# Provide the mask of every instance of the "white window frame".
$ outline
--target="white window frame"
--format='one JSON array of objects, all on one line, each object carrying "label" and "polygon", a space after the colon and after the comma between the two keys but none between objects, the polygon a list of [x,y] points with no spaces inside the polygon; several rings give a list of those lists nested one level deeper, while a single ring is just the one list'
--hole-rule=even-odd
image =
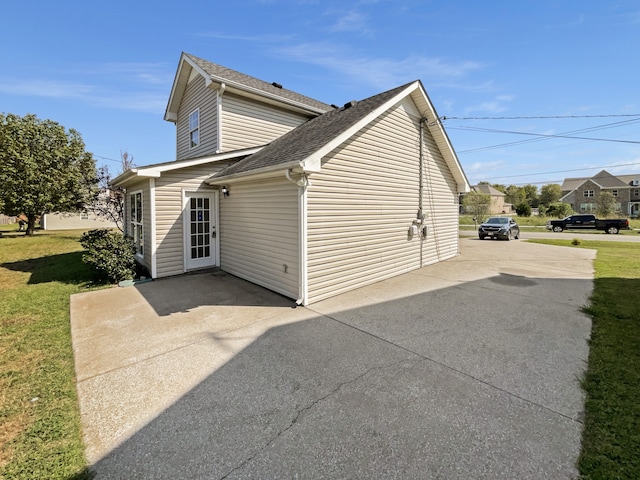
[{"label": "white window frame", "polygon": [[595,194],[594,190],[584,190],[583,193],[583,197],[594,197],[595,195]]},{"label": "white window frame", "polygon": [[[144,196],[142,190],[137,190],[129,193],[129,226],[128,228],[129,234],[133,241],[135,248],[135,255],[141,258],[144,256]],[[138,209],[137,195],[140,196],[139,212]]]},{"label": "white window frame", "polygon": [[593,213],[596,209],[596,204],[592,203],[580,203],[580,213]]},{"label": "white window frame", "polygon": [[640,189],[634,189],[634,194],[633,192],[634,197],[636,197],[640,196]]},{"label": "white window frame", "polygon": [[618,195],[618,191],[617,189],[613,189],[611,192],[614,197],[617,197]]},{"label": "white window frame", "polygon": [[[195,148],[200,145],[199,126],[199,108],[189,114],[188,120],[189,124],[189,142],[190,148]],[[195,122],[192,121],[195,115]]]}]

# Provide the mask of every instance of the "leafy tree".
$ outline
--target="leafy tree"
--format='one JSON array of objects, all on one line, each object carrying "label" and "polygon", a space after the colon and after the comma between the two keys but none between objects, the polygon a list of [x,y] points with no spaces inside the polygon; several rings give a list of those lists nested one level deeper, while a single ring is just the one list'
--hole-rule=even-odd
[{"label": "leafy tree", "polygon": [[611,192],[605,191],[601,191],[598,197],[596,211],[597,216],[604,218],[613,216],[616,212],[616,199]]},{"label": "leafy tree", "polygon": [[90,198],[97,180],[96,175],[95,162],[91,154],[85,151],[85,145],[79,133],[72,129],[68,130],[53,120],[42,120],[31,114],[22,117],[11,114],[0,114],[0,204],[7,215],[17,215],[24,214],[27,218],[27,226],[26,235],[32,235],[37,218],[46,213],[57,211],[79,211]]},{"label": "leafy tree", "polygon": [[540,204],[548,206],[553,203],[558,202],[562,194],[561,186],[557,184],[549,184],[541,187],[540,196]]},{"label": "leafy tree", "polygon": [[546,215],[549,217],[564,218],[574,213],[572,208],[570,204],[559,202],[555,202],[549,205],[547,212],[546,210]]},{"label": "leafy tree", "polygon": [[522,187],[518,187],[514,185],[511,185],[506,188],[505,192],[505,202],[509,203],[513,205],[518,205],[525,201],[526,197],[524,189]]},{"label": "leafy tree", "polygon": [[487,215],[490,209],[491,197],[489,194],[485,194],[473,191],[472,191],[464,195],[463,201],[463,205],[465,208],[465,212],[473,215],[476,217],[483,217]]},{"label": "leafy tree", "polygon": [[521,187],[525,197],[525,202],[531,207],[537,207],[539,203],[538,190],[537,186],[530,184],[528,184]]},{"label": "leafy tree", "polygon": [[516,212],[518,216],[526,217],[530,217],[532,212],[531,206],[526,202],[523,202],[516,206]]}]

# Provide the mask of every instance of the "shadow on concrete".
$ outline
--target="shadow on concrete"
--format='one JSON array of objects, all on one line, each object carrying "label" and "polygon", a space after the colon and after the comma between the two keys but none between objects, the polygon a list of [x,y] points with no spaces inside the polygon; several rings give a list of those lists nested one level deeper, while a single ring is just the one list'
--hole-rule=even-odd
[{"label": "shadow on concrete", "polygon": [[159,316],[165,316],[180,312],[186,312],[196,308],[206,306],[262,306],[295,307],[294,301],[276,293],[227,273],[218,270],[193,273],[151,281],[134,286]]},{"label": "shadow on concrete", "polygon": [[[345,308],[329,308],[322,302],[312,306],[309,320],[272,327],[91,467],[99,478],[221,479],[226,478],[520,478],[573,478],[580,445],[582,398],[579,382],[587,362],[590,321],[578,308],[593,288],[590,280],[544,279],[510,282],[490,278],[362,306],[350,306],[347,293]],[[158,281],[150,289],[146,284],[136,287],[162,316],[176,310],[164,304]],[[153,378],[130,377],[131,388],[153,389],[153,381],[166,381],[166,372],[153,368]],[[107,383],[97,383],[104,391],[91,391],[97,397],[108,395],[121,397],[117,415],[126,415],[126,392],[111,389]],[[222,302],[229,292],[215,291],[211,303]],[[175,286],[170,305],[186,295]],[[205,280],[198,305],[210,294]],[[193,301],[186,299],[179,309],[189,309]],[[566,301],[566,293],[571,291],[575,301]]]}]

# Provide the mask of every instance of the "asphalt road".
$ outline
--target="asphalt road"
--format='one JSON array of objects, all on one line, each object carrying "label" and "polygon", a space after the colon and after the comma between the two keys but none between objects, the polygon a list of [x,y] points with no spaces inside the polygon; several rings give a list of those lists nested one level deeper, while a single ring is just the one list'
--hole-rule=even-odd
[{"label": "asphalt road", "polygon": [[[578,231],[564,231],[560,233],[556,233],[551,231],[534,231],[530,230],[526,227],[521,226],[521,230],[520,239],[568,239],[579,238],[585,240],[610,241],[623,242],[640,242],[640,231],[633,231],[633,233],[619,234],[611,235],[601,232],[590,231],[586,232]],[[477,236],[476,230],[460,230],[460,236]]]}]

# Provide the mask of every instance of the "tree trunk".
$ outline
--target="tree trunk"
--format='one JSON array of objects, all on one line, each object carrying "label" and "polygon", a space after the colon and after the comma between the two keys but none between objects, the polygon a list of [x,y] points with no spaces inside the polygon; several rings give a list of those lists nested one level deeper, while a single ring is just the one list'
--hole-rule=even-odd
[{"label": "tree trunk", "polygon": [[26,215],[27,217],[27,228],[25,234],[26,236],[30,236],[34,234],[36,219],[37,221],[37,216],[35,215]]}]

